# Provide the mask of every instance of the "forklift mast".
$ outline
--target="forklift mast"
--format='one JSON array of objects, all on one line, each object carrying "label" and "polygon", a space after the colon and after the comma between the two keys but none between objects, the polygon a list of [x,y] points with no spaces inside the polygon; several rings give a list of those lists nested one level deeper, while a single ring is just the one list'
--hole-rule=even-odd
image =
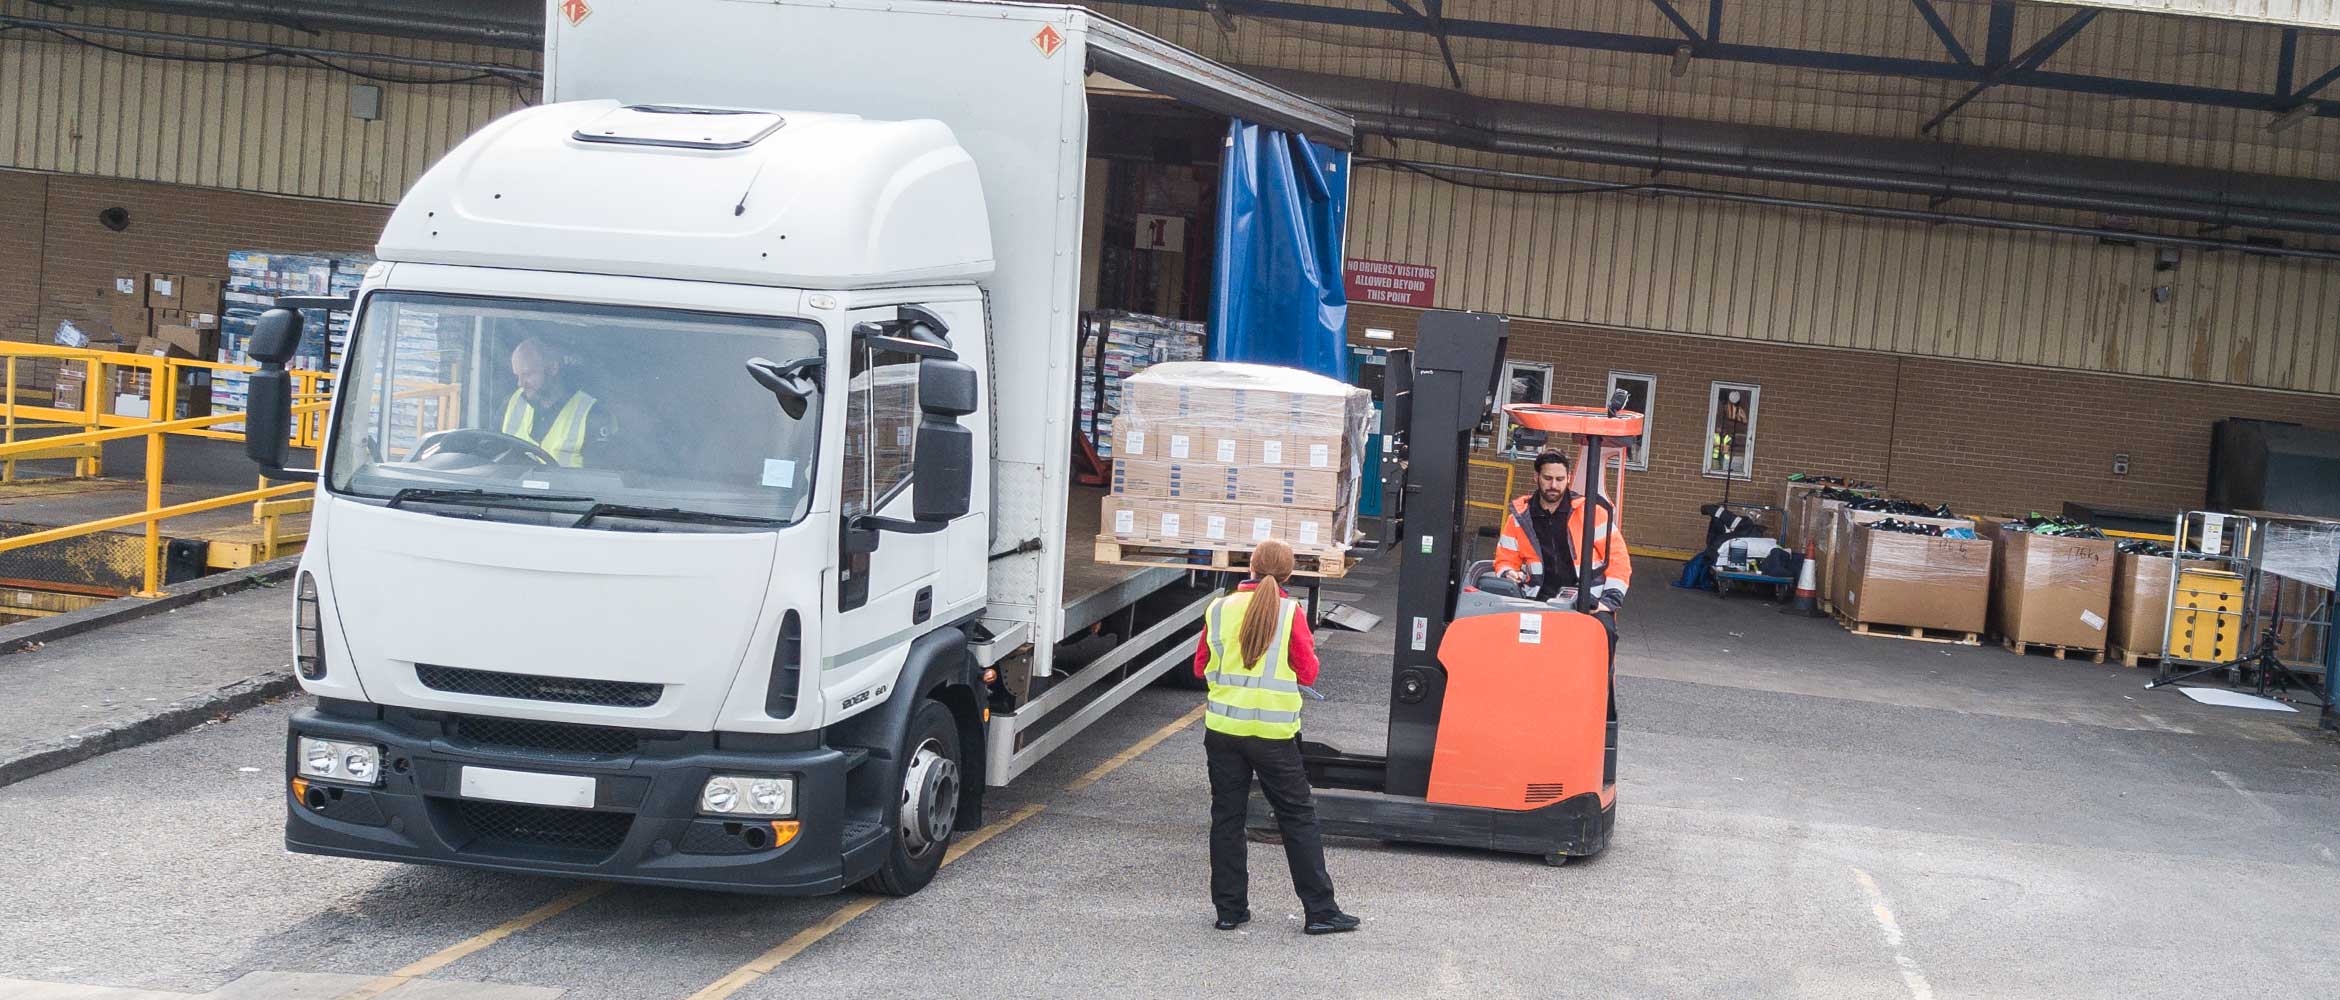
[{"label": "forklift mast", "polygon": [[1436,657],[1467,568],[1464,517],[1471,438],[1501,397],[1499,380],[1507,344],[1507,319],[1487,313],[1435,311],[1422,314],[1416,346],[1407,360],[1392,352],[1383,415],[1397,431],[1383,449],[1401,464],[1393,504],[1384,506],[1393,528],[1387,533],[1401,554],[1387,748],[1386,792],[1417,797],[1427,794],[1447,675]]}]

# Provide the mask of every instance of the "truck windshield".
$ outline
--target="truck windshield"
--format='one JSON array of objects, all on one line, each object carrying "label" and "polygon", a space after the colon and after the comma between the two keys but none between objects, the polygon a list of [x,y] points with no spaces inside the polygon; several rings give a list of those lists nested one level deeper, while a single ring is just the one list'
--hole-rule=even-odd
[{"label": "truck windshield", "polygon": [[[334,491],[420,510],[583,527],[629,526],[637,530],[764,530],[801,519],[809,505],[818,444],[820,325],[809,320],[384,291],[368,298],[349,349],[329,457],[328,483]],[[802,384],[816,394],[794,419],[749,372],[751,358],[785,366],[809,361]]]}]

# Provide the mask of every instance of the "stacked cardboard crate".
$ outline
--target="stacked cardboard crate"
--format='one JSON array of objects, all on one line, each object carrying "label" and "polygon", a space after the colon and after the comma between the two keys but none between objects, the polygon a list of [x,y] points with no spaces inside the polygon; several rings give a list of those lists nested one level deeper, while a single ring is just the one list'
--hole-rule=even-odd
[{"label": "stacked cardboard crate", "polygon": [[[1975,536],[1969,519],[1893,515],[1840,508],[1832,529],[1835,540],[1831,603],[1849,626],[1883,625],[1912,630],[1909,634],[1941,633],[1938,637],[1976,645],[1985,628],[1990,596],[1991,546]],[[1889,517],[1900,522],[1942,529],[1944,536],[1877,529],[1875,524]]]},{"label": "stacked cardboard crate", "polygon": [[[73,346],[115,350],[155,357],[210,360],[216,343],[223,284],[217,277],[158,272],[119,271],[105,290],[108,313],[104,335]],[[152,416],[154,394],[151,374],[144,369],[115,369],[107,409],[124,416]],[[190,370],[180,373],[171,419],[207,414],[212,379],[208,371]],[[85,391],[86,367],[66,364],[60,370],[56,392],[60,406],[77,409]]]},{"label": "stacked cardboard crate", "polygon": [[2115,542],[2104,538],[2065,537],[2030,533],[2014,523],[2001,523],[1996,534],[1996,583],[1991,607],[2006,647],[2021,653],[2035,646],[2052,651],[2060,660],[2068,653],[2081,653],[2100,663],[2106,655],[2112,611],[2116,557]]},{"label": "stacked cardboard crate", "polygon": [[1199,361],[1204,357],[1205,324],[1134,313],[1106,311],[1086,315],[1091,335],[1083,339],[1080,374],[1079,427],[1097,429],[1096,445],[1100,458],[1111,459],[1115,454],[1115,422],[1120,412],[1123,383],[1132,376],[1160,363]]},{"label": "stacked cardboard crate", "polygon": [[[228,254],[229,277],[224,290],[225,309],[221,317],[221,334],[216,356],[219,361],[242,365],[254,363],[247,350],[259,315],[273,307],[280,296],[342,296],[355,291],[374,258],[361,253],[297,254],[241,249]],[[303,310],[303,335],[289,368],[336,371],[348,339],[350,315],[346,310]],[[241,373],[224,373],[214,382],[212,400],[213,412],[242,412],[248,405],[248,378]]]},{"label": "stacked cardboard crate", "polygon": [[1102,543],[1243,553],[1269,536],[1285,540],[1298,554],[1336,561],[1350,546],[1370,405],[1369,393],[1330,378],[1290,369],[1248,364],[1187,362],[1159,364],[1127,380],[1116,428],[1119,451],[1114,467],[1113,495],[1104,502]]}]

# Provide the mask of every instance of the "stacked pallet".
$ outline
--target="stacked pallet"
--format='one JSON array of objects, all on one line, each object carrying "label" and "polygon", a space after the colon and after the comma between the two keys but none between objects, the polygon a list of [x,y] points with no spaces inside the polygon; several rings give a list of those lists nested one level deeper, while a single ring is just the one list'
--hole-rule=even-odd
[{"label": "stacked pallet", "polygon": [[[1338,576],[1351,541],[1371,397],[1366,391],[1323,376],[1291,369],[1239,363],[1173,362],[1153,366],[1125,381],[1116,422],[1113,494],[1104,501],[1099,561],[1156,565],[1239,566],[1236,556],[1270,537],[1288,541],[1310,572]],[[1196,552],[1223,554],[1197,563]]]}]

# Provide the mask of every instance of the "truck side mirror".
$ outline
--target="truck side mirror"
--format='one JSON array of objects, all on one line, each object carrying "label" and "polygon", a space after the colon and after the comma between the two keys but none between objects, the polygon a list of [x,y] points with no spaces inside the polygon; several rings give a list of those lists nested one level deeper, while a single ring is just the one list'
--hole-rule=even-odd
[{"label": "truck side mirror", "polygon": [[292,383],[285,366],[297,349],[302,330],[302,316],[291,309],[270,309],[258,319],[247,350],[259,363],[259,370],[249,376],[245,452],[269,478],[298,478],[284,467],[288,446],[288,431],[292,417]]},{"label": "truck side mirror", "polygon": [[979,384],[974,370],[962,362],[929,357],[919,361],[919,397],[922,414],[914,461],[912,497],[914,519],[921,522],[948,522],[966,514],[971,507],[971,486],[974,458],[972,432],[957,421],[979,411]]}]

